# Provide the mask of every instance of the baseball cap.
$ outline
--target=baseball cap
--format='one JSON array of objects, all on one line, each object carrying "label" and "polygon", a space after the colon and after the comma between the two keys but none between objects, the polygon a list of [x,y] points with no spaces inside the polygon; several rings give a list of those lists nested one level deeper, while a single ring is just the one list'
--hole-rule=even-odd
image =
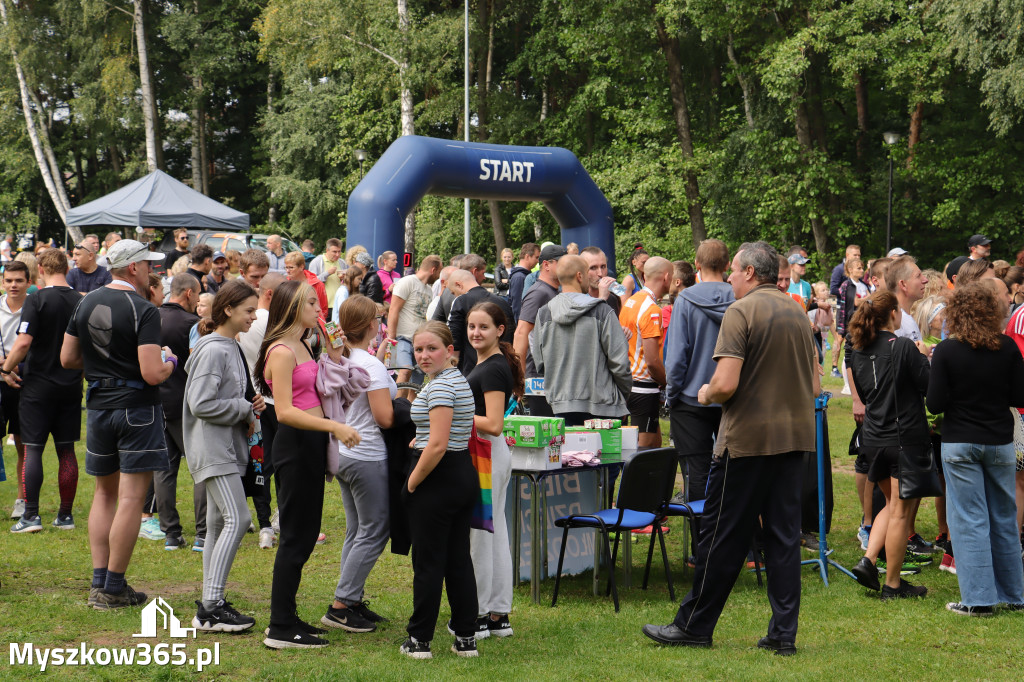
[{"label": "baseball cap", "polygon": [[992,240],[984,235],[980,234],[974,234],[968,241],[968,248],[972,247],[986,245],[990,244]]},{"label": "baseball cap", "polygon": [[958,275],[958,273],[962,266],[970,260],[967,256],[959,256],[951,261],[946,268],[945,275],[947,280],[952,281],[952,278]]},{"label": "baseball cap", "polygon": [[107,260],[109,269],[118,269],[125,268],[130,264],[145,261],[155,261],[160,262],[164,260],[166,254],[150,251],[148,245],[132,239],[122,239],[114,244],[107,252]]},{"label": "baseball cap", "polygon": [[550,244],[543,247],[541,251],[539,259],[541,262],[546,261],[556,261],[567,253],[565,249],[562,246],[554,244]]},{"label": "baseball cap", "polygon": [[891,258],[900,256],[905,255],[909,252],[899,247],[894,247],[887,252],[887,257]]},{"label": "baseball cap", "polygon": [[787,258],[789,265],[803,265],[809,262],[809,259],[804,257],[800,253],[795,253],[791,255]]},{"label": "baseball cap", "polygon": [[219,251],[215,251],[213,255],[212,260],[214,262],[220,259],[224,259],[227,260],[226,256],[223,252]]}]

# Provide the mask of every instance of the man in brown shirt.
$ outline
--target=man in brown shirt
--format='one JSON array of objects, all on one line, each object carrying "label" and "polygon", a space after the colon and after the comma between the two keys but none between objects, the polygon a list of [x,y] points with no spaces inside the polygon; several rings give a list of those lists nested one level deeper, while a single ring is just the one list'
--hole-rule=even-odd
[{"label": "man in brown shirt", "polygon": [[722,419],[710,474],[702,528],[697,553],[693,589],[684,599],[672,624],[664,626],[645,625],[642,632],[661,644],[710,648],[715,627],[743,564],[759,516],[763,521],[766,567],[770,576],[767,589],[774,616],[758,646],[781,655],[794,654],[800,599],[800,508],[803,453],[815,449],[814,397],[821,392],[814,343],[805,314],[777,289],[778,253],[767,243],[742,244],[733,261],[729,280],[737,300],[725,312],[713,358],[718,364],[710,383],[699,389],[698,400],[703,404],[722,403]]}]

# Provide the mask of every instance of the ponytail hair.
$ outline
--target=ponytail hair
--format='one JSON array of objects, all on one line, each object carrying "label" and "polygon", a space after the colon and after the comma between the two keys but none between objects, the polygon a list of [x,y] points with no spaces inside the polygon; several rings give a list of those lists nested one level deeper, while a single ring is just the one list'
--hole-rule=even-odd
[{"label": "ponytail hair", "polygon": [[[499,336],[498,345],[499,349],[508,364],[512,374],[513,382],[513,393],[517,400],[521,400],[525,392],[525,377],[522,365],[517,354],[510,343],[502,341]],[[509,330],[509,322],[502,308],[492,301],[482,301],[473,306],[467,314],[467,321],[469,315],[478,311],[487,314],[491,319],[495,327],[502,327]]]},{"label": "ponytail hair", "polygon": [[649,255],[640,242],[634,244],[635,245],[628,262],[630,273],[633,279],[635,287],[643,287],[645,284],[645,278],[635,269],[634,262],[636,258],[642,255]]},{"label": "ponytail hair", "polygon": [[356,294],[350,297],[343,302],[339,309],[339,325],[345,337],[345,343],[342,349],[342,355],[347,358],[351,352],[351,343],[358,343],[363,341],[371,331],[373,322],[377,315],[377,304],[371,299],[365,296]]},{"label": "ponytail hair", "polygon": [[874,341],[880,331],[889,321],[893,312],[898,309],[898,301],[895,295],[889,291],[877,291],[862,301],[861,305],[857,307],[847,327],[852,347],[858,350],[862,350]]}]

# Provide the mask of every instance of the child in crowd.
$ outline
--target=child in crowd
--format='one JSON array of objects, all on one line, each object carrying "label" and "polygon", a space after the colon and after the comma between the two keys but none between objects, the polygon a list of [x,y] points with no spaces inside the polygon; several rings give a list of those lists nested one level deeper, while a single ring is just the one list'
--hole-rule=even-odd
[{"label": "child in crowd", "polygon": [[204,482],[207,496],[207,541],[203,555],[203,590],[192,625],[206,631],[239,632],[253,627],[255,620],[238,612],[225,597],[226,582],[237,550],[249,526],[250,517],[241,477],[249,463],[248,438],[256,423],[256,414],[264,409],[264,398],[256,393],[250,401],[245,398],[250,382],[248,368],[235,338],[237,334],[247,332],[256,317],[257,299],[255,292],[245,281],[229,280],[214,297],[210,318],[200,321],[200,333],[205,332],[190,355],[185,367],[187,374],[182,425],[190,472],[196,483]]}]

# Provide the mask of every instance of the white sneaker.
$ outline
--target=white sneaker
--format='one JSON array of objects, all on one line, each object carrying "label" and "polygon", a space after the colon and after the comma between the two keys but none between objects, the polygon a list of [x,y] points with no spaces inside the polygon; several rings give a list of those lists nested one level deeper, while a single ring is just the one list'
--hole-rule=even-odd
[{"label": "white sneaker", "polygon": [[260,529],[259,534],[259,549],[269,549],[273,548],[275,540],[275,534],[273,529],[269,527]]},{"label": "white sneaker", "polygon": [[166,537],[165,533],[160,530],[159,521],[156,517],[150,517],[143,520],[140,526],[139,537],[144,539],[156,541],[157,540],[164,540]]},{"label": "white sneaker", "polygon": [[279,509],[275,509],[275,510],[271,518],[271,526],[275,533],[280,533]]},{"label": "white sneaker", "polygon": [[25,500],[20,498],[15,500],[13,508],[11,514],[11,519],[21,519],[25,512]]},{"label": "white sneaker", "polygon": [[841,395],[847,395],[847,396],[851,395],[851,391],[848,385],[844,385],[843,389],[840,391]]}]

